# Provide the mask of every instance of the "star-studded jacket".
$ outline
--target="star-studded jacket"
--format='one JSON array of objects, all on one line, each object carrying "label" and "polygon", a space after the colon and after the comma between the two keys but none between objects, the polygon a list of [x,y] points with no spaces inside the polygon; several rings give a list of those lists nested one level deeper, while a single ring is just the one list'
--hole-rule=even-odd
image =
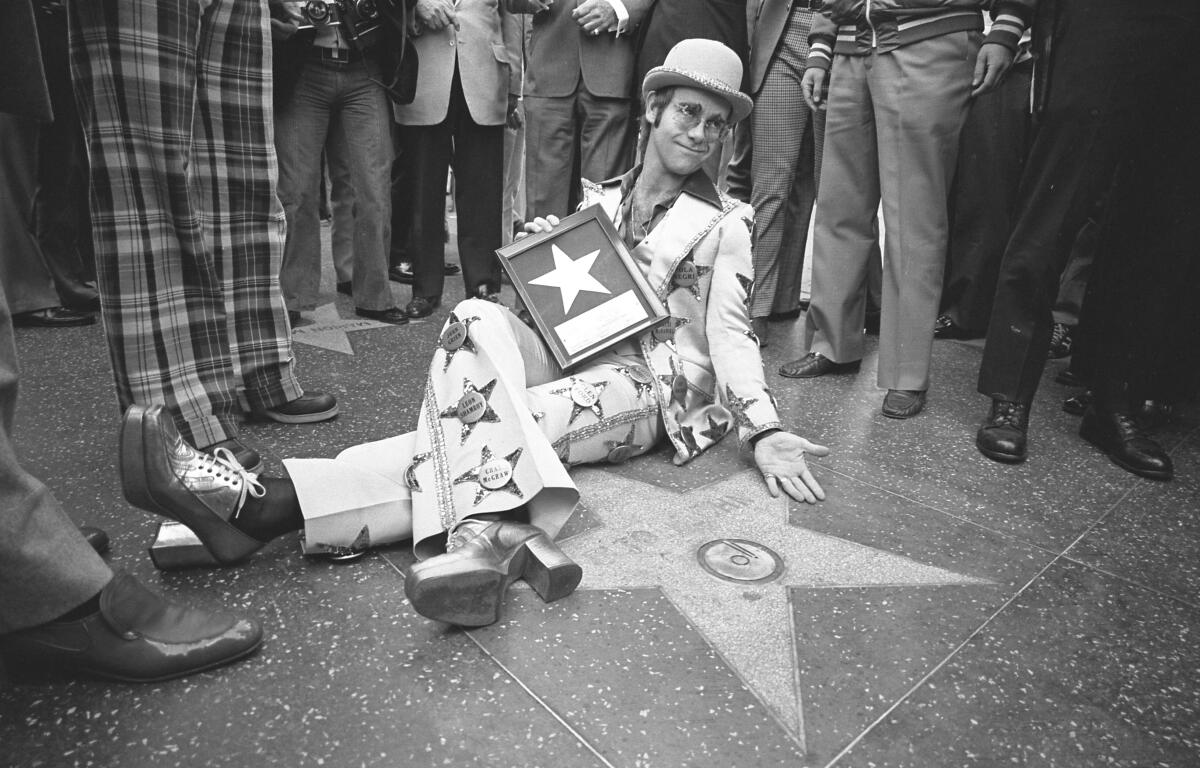
[{"label": "star-studded jacket", "polygon": [[[757,337],[752,333],[747,307],[753,289],[750,228],[754,213],[749,206],[720,194],[701,171],[691,177],[669,208],[654,220],[648,234],[630,250],[633,257],[670,317],[635,339],[636,351],[626,346],[616,351],[637,354],[645,360],[657,384],[656,392],[667,433],[676,450],[675,464],[685,464],[735,428],[742,444],[758,433],[782,427],[773,396],[766,385]],[[624,176],[598,185],[586,184],[584,206],[596,203],[623,229],[624,199],[640,169],[635,169]]]}]

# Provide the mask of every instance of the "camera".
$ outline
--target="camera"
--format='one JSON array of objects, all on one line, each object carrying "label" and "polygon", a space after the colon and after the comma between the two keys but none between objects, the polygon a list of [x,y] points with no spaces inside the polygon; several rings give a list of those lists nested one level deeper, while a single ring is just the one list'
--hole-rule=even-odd
[{"label": "camera", "polygon": [[341,25],[344,11],[344,3],[340,0],[308,0],[301,5],[300,11],[305,23],[300,25],[299,29],[309,29]]}]

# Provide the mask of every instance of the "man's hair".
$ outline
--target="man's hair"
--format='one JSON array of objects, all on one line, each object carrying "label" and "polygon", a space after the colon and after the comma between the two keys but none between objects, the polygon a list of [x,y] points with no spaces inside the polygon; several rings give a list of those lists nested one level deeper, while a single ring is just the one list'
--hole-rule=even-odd
[{"label": "man's hair", "polygon": [[[669,86],[647,93],[646,100],[644,118],[647,118],[651,111],[655,111],[655,117],[652,123],[652,127],[658,127],[662,120],[665,113],[665,109],[670,103],[677,86]],[[638,161],[644,156],[645,149],[649,139],[649,129],[646,124],[647,120],[643,119],[640,123],[637,157]]]}]

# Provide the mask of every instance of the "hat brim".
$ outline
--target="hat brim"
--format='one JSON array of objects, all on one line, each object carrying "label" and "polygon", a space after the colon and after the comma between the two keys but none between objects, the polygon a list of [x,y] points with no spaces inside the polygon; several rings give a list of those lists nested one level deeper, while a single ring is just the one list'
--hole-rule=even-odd
[{"label": "hat brim", "polygon": [[689,87],[709,92],[728,102],[731,108],[730,122],[740,122],[750,114],[754,105],[752,100],[742,92],[730,88],[723,83],[692,73],[661,66],[652,69],[645,77],[643,83],[643,99],[649,92],[671,87]]}]

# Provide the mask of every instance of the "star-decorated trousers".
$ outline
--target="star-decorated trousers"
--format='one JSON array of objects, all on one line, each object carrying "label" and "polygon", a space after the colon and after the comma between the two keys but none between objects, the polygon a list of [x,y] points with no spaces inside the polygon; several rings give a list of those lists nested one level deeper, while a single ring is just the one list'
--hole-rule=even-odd
[{"label": "star-decorated trousers", "polygon": [[619,463],[649,450],[664,434],[650,371],[635,357],[607,355],[565,376],[538,335],[501,305],[473,299],[460,303],[449,317],[433,355],[416,431],[347,449],[334,459],[289,459],[284,462],[294,484],[305,521],[304,546],[306,554],[361,548],[412,538],[418,558],[441,553],[447,533],[466,517],[525,508],[530,522],[555,537],[575,508],[580,496],[566,469],[570,465],[605,461]]}]

